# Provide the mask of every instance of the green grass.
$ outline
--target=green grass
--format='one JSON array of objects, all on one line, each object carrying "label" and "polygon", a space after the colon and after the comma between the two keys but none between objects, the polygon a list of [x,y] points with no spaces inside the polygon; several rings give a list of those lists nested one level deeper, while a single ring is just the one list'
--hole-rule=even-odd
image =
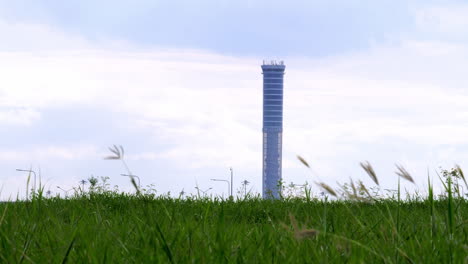
[{"label": "green grass", "polygon": [[106,192],[98,194],[87,194],[68,199],[36,197],[30,201],[0,203],[0,263],[235,263],[468,263],[468,201],[451,196],[438,200],[431,197],[417,201],[379,200],[372,203],[351,201],[322,201],[315,199],[287,199],[280,201],[253,199],[240,200],[176,199],[146,195],[131,195]]}]

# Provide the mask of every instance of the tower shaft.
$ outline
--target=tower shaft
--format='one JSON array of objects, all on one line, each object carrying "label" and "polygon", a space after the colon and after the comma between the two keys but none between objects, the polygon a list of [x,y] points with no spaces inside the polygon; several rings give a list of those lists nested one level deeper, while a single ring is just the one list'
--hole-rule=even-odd
[{"label": "tower shaft", "polygon": [[273,61],[270,63],[263,63],[262,67],[263,75],[263,197],[276,199],[280,198],[282,173],[282,144],[283,122],[283,81],[285,66],[282,61],[278,62]]}]

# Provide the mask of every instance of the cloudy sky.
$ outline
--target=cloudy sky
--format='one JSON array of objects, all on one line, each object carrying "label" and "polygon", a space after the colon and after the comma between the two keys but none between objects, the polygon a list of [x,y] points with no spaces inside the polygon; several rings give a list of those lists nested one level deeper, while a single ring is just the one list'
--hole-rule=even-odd
[{"label": "cloudy sky", "polygon": [[[416,188],[425,189],[428,174],[436,180],[440,165],[447,169],[456,164],[468,169],[468,5],[462,1],[329,1],[220,0],[182,1],[95,1],[91,0],[67,1],[0,0],[0,165],[1,199],[7,199],[25,192],[27,174],[16,169],[32,169],[40,174],[47,190],[58,192],[57,186],[68,189],[91,176],[109,176],[111,185],[117,185],[123,190],[132,190],[128,179],[120,176],[126,170],[119,161],[103,160],[110,153],[106,147],[116,144],[125,147],[125,159],[133,173],[140,177],[143,185],[153,184],[159,193],[195,192],[195,185],[214,194],[225,195],[228,188],[221,182],[211,182],[210,178],[229,179],[229,166],[234,168],[235,189],[241,188],[241,180],[248,180],[253,191],[261,192],[261,154],[262,78],[260,66],[263,59],[282,59],[286,63],[284,110],[283,176],[285,181],[300,184],[320,179],[332,185],[352,179],[371,183],[358,164],[366,159],[374,166],[383,188],[396,188],[395,162],[404,165],[417,181]],[[313,173],[297,161],[296,155],[301,155],[310,163]],[[415,189],[411,184],[403,183],[404,188]]]}]

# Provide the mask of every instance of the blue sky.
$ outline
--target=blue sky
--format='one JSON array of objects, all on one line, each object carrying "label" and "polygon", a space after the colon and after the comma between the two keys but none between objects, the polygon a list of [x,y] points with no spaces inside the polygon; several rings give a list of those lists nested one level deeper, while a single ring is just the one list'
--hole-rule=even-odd
[{"label": "blue sky", "polygon": [[381,178],[382,188],[395,188],[394,163],[404,164],[418,182],[417,188],[424,189],[428,171],[434,175],[439,166],[449,168],[456,163],[467,166],[468,99],[466,74],[468,51],[468,5],[460,1],[116,1],[0,1],[0,137],[0,163],[3,200],[24,191],[26,178],[15,168],[30,168],[40,171],[48,189],[56,193],[57,185],[68,188],[91,175],[110,177],[110,183],[131,190],[128,180],[118,175],[125,172],[119,162],[102,160],[112,143],[125,146],[127,161],[133,172],[141,177],[143,185],[154,184],[159,192],[194,192],[195,183],[202,188],[213,187],[213,193],[225,194],[225,186],[208,179],[229,177],[229,167],[234,167],[237,189],[243,179],[249,180],[254,191],[261,191],[261,63],[264,58],[282,59],[286,62],[284,130],[284,180],[299,184],[316,180],[295,158],[298,153],[306,158],[320,178],[330,183],[361,179],[370,183],[358,165],[360,161],[370,160]]}]

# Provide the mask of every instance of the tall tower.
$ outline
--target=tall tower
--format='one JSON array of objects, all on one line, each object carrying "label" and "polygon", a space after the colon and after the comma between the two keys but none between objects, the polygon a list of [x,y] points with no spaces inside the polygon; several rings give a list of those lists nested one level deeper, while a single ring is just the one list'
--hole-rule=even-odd
[{"label": "tall tower", "polygon": [[283,79],[285,68],[283,61],[270,61],[268,62],[264,61],[261,67],[263,72],[263,197],[276,199],[280,198],[281,189],[280,184],[282,176],[282,146],[283,114]]}]

